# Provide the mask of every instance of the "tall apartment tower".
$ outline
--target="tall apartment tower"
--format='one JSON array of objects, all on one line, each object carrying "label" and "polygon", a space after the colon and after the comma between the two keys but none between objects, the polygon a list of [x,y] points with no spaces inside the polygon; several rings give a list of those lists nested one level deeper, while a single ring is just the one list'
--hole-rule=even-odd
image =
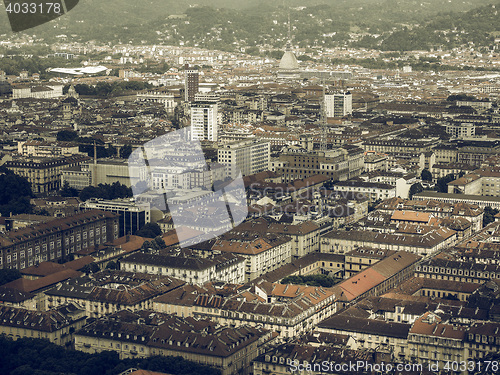
[{"label": "tall apartment tower", "polygon": [[215,102],[193,102],[191,106],[191,140],[206,140],[216,142],[218,139],[218,104]]},{"label": "tall apartment tower", "polygon": [[194,69],[189,69],[189,67],[186,63],[185,68],[185,101],[190,102],[194,101],[196,93],[198,93],[199,87],[199,74],[198,70]]},{"label": "tall apartment tower", "polygon": [[343,92],[339,93],[333,93],[325,94],[325,101],[326,117],[343,117],[352,114],[352,94],[349,92]]}]

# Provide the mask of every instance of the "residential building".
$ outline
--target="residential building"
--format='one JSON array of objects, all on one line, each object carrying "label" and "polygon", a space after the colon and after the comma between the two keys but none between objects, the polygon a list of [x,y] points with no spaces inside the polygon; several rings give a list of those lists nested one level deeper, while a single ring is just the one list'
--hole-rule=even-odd
[{"label": "residential building", "polygon": [[354,146],[346,146],[326,151],[309,152],[301,148],[291,147],[282,150],[277,160],[271,160],[271,163],[278,162],[275,166],[273,171],[283,176],[283,182],[287,183],[298,179],[302,179],[320,174],[337,181],[344,181],[359,176],[362,172],[364,168],[364,154],[362,149]]},{"label": "residential building", "polygon": [[152,308],[152,299],[182,286],[185,282],[174,278],[158,275],[150,275],[141,273],[109,270],[105,270],[91,275],[71,279],[59,284],[55,287],[44,292],[47,308],[56,308],[67,303],[73,302],[84,308],[88,317],[97,318],[126,309],[133,311]]},{"label": "residential building", "polygon": [[79,147],[77,144],[66,142],[52,142],[33,140],[29,140],[31,141],[18,142],[18,153],[23,156],[36,157],[46,157],[69,156],[79,154]]},{"label": "residential building", "polygon": [[241,173],[241,176],[247,176],[268,170],[270,159],[270,142],[260,141],[256,139],[249,140],[239,141],[224,144],[218,148],[218,163],[224,165],[228,176],[234,179]]},{"label": "residential building", "polygon": [[403,233],[384,233],[368,231],[357,229],[348,231],[334,230],[321,237],[321,252],[344,254],[357,248],[364,247],[411,252],[420,255],[426,256],[456,244],[457,240],[457,232],[447,228],[433,228],[433,229],[424,233],[417,233],[413,234]]},{"label": "residential building", "polygon": [[280,223],[270,218],[260,218],[244,222],[237,227],[238,232],[257,233],[262,236],[269,234],[280,234],[292,238],[291,251],[292,259],[296,259],[310,253],[319,251],[319,240],[322,227],[313,221],[307,221],[297,224]]},{"label": "residential building", "polygon": [[60,345],[68,345],[72,343],[74,334],[72,333],[84,326],[86,322],[85,311],[80,308],[77,304],[70,303],[61,306],[56,309],[45,311],[33,311],[17,308],[4,306],[0,306],[0,334],[15,340],[19,338],[44,339],[48,340],[52,343]]},{"label": "residential building", "polygon": [[118,216],[113,213],[95,210],[91,210],[83,213],[52,220],[46,223],[7,232],[0,235],[0,268],[13,268],[22,269],[33,265],[38,262],[65,260],[72,254],[80,250],[100,245],[113,240],[118,237]]},{"label": "residential building", "polygon": [[367,182],[360,180],[351,180],[347,181],[341,181],[336,183],[334,187],[335,191],[361,195],[367,197],[372,203],[379,200],[383,200],[392,198],[396,196],[396,186],[391,185],[386,183],[372,182]]},{"label": "residential building", "polygon": [[369,349],[387,352],[394,355],[394,359],[401,362],[406,358],[408,351],[408,334],[411,328],[410,324],[394,322],[387,322],[383,320],[378,320],[354,316],[350,316],[347,314],[337,314],[332,317],[320,323],[317,330],[325,333],[345,335],[353,337],[356,342],[358,349]]},{"label": "residential building", "polygon": [[339,92],[337,93],[328,93],[324,95],[325,107],[327,117],[344,117],[352,114],[352,94],[349,92]]},{"label": "residential building", "polygon": [[467,327],[447,323],[438,315],[431,312],[427,312],[413,323],[408,335],[408,339],[409,361],[418,361],[424,364],[433,363],[438,365],[437,368],[445,368],[445,364],[458,363],[472,359],[465,355],[465,339],[467,335]]},{"label": "residential building", "polygon": [[272,333],[263,329],[243,325],[233,328],[226,326],[221,327],[213,321],[196,319],[190,317],[186,318],[164,314],[149,310],[144,310],[133,313],[124,310],[109,317],[104,317],[91,323],[75,333],[75,349],[89,353],[97,353],[111,350],[118,353],[120,359],[130,358],[135,359],[146,358],[152,356],[179,356],[187,360],[212,367],[220,371],[221,375],[231,375],[237,373],[245,373],[253,359],[259,355],[267,343],[272,340]]},{"label": "residential building", "polygon": [[218,104],[211,102],[195,102],[191,104],[190,114],[191,112],[191,140],[205,140],[215,142],[218,140]]},{"label": "residential building", "polygon": [[245,287],[236,286],[228,287],[203,288],[192,286],[185,286],[180,289],[156,298],[154,302],[154,310],[162,312],[213,320],[223,325],[230,325],[239,326],[247,324],[253,327],[260,327],[278,334],[280,340],[284,340],[297,337],[311,330],[321,321],[331,316],[335,311],[335,294],[328,288],[269,283],[263,280],[258,280],[255,284]]},{"label": "residential building", "polygon": [[4,165],[15,173],[25,178],[30,182],[33,193],[46,193],[59,190],[61,187],[61,177],[63,170],[74,167],[78,167],[90,159],[88,156],[80,155],[75,155],[71,156],[67,156],[47,158],[16,158],[11,161],[7,161]]},{"label": "residential building", "polygon": [[462,139],[467,138],[474,137],[476,133],[476,125],[473,123],[463,123],[451,122],[446,124],[446,133],[450,134],[453,138],[457,138]]},{"label": "residential building", "polygon": [[199,71],[196,69],[190,69],[186,64],[185,71],[185,77],[184,100],[187,102],[191,102],[195,100],[195,95],[199,90]]},{"label": "residential building", "polygon": [[120,260],[120,268],[125,271],[162,275],[174,277],[192,284],[197,284],[202,285],[211,281],[216,282],[223,282],[233,284],[240,284],[246,282],[246,258],[232,253],[223,253],[210,258],[201,258],[176,255],[161,255],[142,253],[136,253]]},{"label": "residential building", "polygon": [[218,239],[197,245],[191,247],[202,254],[206,252],[210,253],[231,253],[245,258],[245,282],[252,281],[263,274],[274,270],[291,261],[292,253],[292,238],[283,234],[248,232],[237,226],[235,229],[220,236]]}]

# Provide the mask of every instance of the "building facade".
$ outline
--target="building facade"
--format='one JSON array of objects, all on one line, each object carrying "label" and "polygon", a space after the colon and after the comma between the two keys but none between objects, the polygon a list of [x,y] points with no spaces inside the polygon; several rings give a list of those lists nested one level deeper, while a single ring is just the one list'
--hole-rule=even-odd
[{"label": "building facade", "polygon": [[118,238],[118,216],[113,213],[95,210],[81,213],[34,226],[8,232],[0,235],[0,268],[9,268],[22,269],[43,261],[51,261],[66,260],[69,255],[81,250],[100,245]]},{"label": "building facade", "polygon": [[225,165],[228,177],[237,178],[240,172],[243,177],[267,170],[270,159],[270,144],[271,143],[254,139],[252,140],[245,140],[226,144],[220,147],[218,151],[218,163]]}]

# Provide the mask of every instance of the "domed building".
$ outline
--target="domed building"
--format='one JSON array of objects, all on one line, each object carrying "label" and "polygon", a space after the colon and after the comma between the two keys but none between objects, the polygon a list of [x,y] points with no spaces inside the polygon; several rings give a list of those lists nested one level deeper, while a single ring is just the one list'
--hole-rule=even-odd
[{"label": "domed building", "polygon": [[300,79],[300,68],[296,57],[291,48],[291,44],[287,42],[287,47],[283,56],[282,57],[279,65],[278,78],[283,79]]},{"label": "domed building", "polygon": [[288,25],[288,43],[287,41],[285,52],[281,59],[279,66],[278,74],[278,78],[283,79],[300,79],[300,70],[298,62],[296,57],[292,50],[291,37],[291,29],[290,16],[289,14]]}]

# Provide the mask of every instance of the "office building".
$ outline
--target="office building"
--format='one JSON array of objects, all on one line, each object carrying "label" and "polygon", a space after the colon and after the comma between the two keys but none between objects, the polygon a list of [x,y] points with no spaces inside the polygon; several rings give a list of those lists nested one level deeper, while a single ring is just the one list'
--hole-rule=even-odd
[{"label": "office building", "polygon": [[119,215],[119,236],[121,237],[127,235],[133,234],[140,229],[147,223],[151,222],[151,216],[150,203],[145,202],[139,203],[132,200],[134,199],[122,199],[108,200],[92,198],[83,203],[80,204],[80,209],[87,210],[92,210],[96,209],[115,213]]}]

